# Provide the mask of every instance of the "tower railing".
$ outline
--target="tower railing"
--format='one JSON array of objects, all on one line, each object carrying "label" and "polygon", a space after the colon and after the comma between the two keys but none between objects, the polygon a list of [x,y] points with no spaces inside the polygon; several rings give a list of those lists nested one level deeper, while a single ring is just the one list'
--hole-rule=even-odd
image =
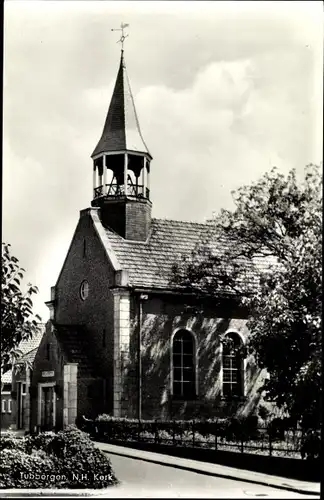
[{"label": "tower railing", "polygon": [[[103,196],[108,197],[117,197],[125,195],[125,191],[124,186],[116,183],[110,183],[112,184],[100,185],[94,189],[94,197],[95,199]],[[127,191],[127,197],[144,198],[149,199],[150,192],[148,188],[143,185],[129,184]]]}]

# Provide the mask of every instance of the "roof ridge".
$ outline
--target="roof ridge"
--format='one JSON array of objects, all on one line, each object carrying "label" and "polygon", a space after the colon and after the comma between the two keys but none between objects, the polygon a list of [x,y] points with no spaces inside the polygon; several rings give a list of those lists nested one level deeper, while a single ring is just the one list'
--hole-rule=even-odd
[{"label": "roof ridge", "polygon": [[150,220],[155,221],[166,222],[170,222],[182,224],[186,224],[193,225],[193,224],[203,226],[210,226],[212,225],[211,222],[207,222],[189,221],[175,219],[161,218],[153,218]]}]

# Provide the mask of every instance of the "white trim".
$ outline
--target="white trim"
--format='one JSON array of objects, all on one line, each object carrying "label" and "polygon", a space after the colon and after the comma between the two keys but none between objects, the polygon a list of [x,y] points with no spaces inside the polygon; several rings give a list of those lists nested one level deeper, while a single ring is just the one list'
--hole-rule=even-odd
[{"label": "white trim", "polygon": [[45,387],[52,387],[54,388],[53,393],[53,427],[55,427],[56,421],[56,397],[55,388],[56,382],[52,381],[54,382],[38,383],[38,408],[37,419],[37,423],[40,427],[41,423],[41,404],[42,388]]},{"label": "white trim", "polygon": [[[220,345],[220,372],[219,379],[220,377],[221,397],[225,396],[224,395],[223,390],[223,342],[221,342]],[[246,373],[246,357],[244,357],[242,361],[243,367],[242,365],[242,370],[241,374],[243,378],[243,382],[241,379],[242,389],[242,397],[245,397],[247,391],[246,390],[246,378],[247,380]],[[236,329],[230,328],[224,333],[224,337],[225,336],[231,333],[235,334],[239,336],[242,342],[243,346],[245,346],[246,342],[246,340],[242,333]]]},{"label": "white trim", "polygon": [[193,336],[194,342],[194,353],[195,373],[195,395],[197,398],[199,393],[198,388],[199,388],[198,381],[198,345],[197,336],[195,332],[189,328],[183,327],[177,327],[171,335],[170,340],[170,393],[172,397],[173,395],[173,340],[176,333],[183,330],[189,333]]},{"label": "white trim", "polygon": [[142,176],[143,194],[144,198],[146,198],[146,189],[147,179],[145,174],[146,170],[147,159],[144,157],[143,167],[142,172]]},{"label": "white trim", "polygon": [[85,278],[81,283],[79,289],[79,294],[82,301],[84,301],[88,298],[89,292],[89,284],[87,280]]},{"label": "white trim", "polygon": [[[146,162],[146,166],[145,164],[146,170],[147,180],[147,184],[146,186],[149,191],[150,191],[150,175],[149,162]],[[150,197],[150,192],[149,195]]]},{"label": "white trim", "polygon": [[93,176],[93,191],[92,196],[95,197],[96,180],[96,174],[97,172],[96,173],[97,168],[96,170],[96,166],[94,163]]},{"label": "white trim", "polygon": [[6,413],[6,401],[7,401],[6,399],[2,399],[1,404],[1,409],[2,413]]},{"label": "white trim", "polygon": [[105,252],[110,263],[114,271],[118,271],[122,270],[108,237],[103,227],[98,215],[98,209],[90,208],[88,212],[93,222],[94,227],[97,234]]},{"label": "white trim", "polygon": [[246,344],[246,340],[242,333],[238,330],[233,328],[229,328],[224,334],[224,336],[225,336],[231,333],[237,334],[240,337],[243,344],[244,345]]},{"label": "white trim", "polygon": [[124,158],[124,194],[127,198],[128,188],[128,155],[125,151]]},{"label": "white trim", "polygon": [[106,196],[107,192],[107,171],[106,160],[106,156],[104,153],[103,158],[103,193],[102,191],[103,196]]},{"label": "white trim", "polygon": [[126,153],[137,156],[144,156],[150,160],[152,160],[152,158],[150,154],[146,152],[140,152],[132,150],[130,150],[126,149],[128,150],[109,151],[105,151],[91,157],[93,161],[94,160],[95,160],[102,157],[104,155],[121,155]]},{"label": "white trim", "polygon": [[8,405],[7,403],[7,413],[10,413],[11,415],[12,411],[12,401],[13,400],[9,399],[7,401]]}]

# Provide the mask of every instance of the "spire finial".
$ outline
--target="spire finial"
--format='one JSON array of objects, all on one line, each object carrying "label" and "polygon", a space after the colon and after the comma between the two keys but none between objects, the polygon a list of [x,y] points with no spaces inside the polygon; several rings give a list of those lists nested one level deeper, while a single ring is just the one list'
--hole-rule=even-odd
[{"label": "spire finial", "polygon": [[129,26],[129,24],[121,23],[121,27],[117,29],[111,29],[111,31],[122,31],[120,39],[115,43],[121,43],[122,48],[121,49],[121,50],[123,54],[124,46],[124,42],[126,38],[126,37],[130,36],[127,34],[125,35],[123,30]]}]

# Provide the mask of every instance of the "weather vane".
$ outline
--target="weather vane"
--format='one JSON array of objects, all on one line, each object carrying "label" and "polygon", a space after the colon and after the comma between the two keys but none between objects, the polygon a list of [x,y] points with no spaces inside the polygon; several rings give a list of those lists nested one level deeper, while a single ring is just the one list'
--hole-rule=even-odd
[{"label": "weather vane", "polygon": [[124,33],[124,29],[128,27],[129,25],[130,24],[121,23],[121,27],[117,29],[111,29],[111,31],[122,31],[120,39],[115,43],[121,43],[122,47],[122,52],[124,48],[124,42],[126,38],[126,37],[130,36],[127,34],[126,36]]}]

